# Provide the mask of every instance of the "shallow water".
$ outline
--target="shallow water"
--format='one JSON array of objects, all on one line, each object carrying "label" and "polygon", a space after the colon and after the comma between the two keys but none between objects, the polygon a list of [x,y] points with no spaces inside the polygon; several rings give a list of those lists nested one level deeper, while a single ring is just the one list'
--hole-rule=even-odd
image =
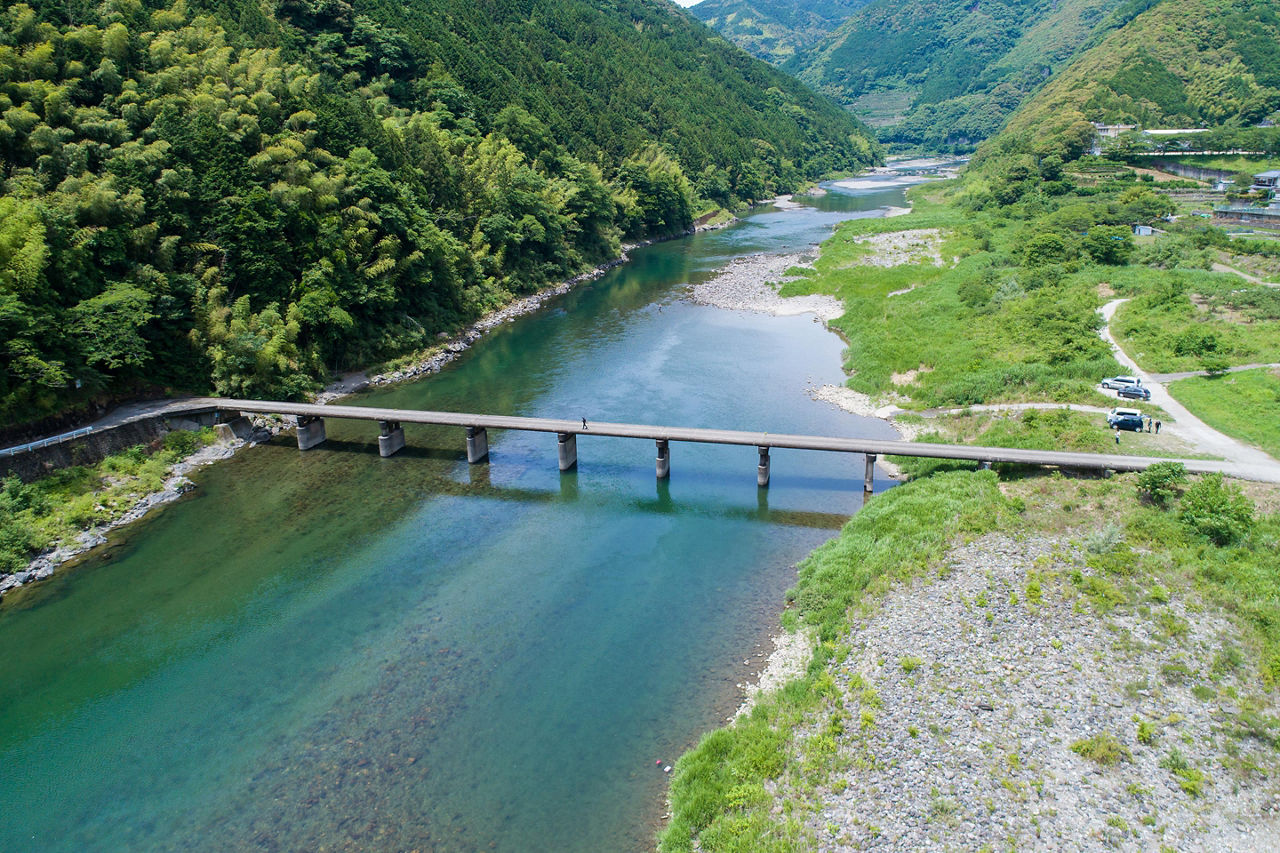
[{"label": "shallow water", "polygon": [[[667,779],[660,769],[733,710],[794,576],[794,563],[837,529],[861,502],[862,457],[774,450],[772,486],[756,489],[756,449],[673,444],[671,481],[655,482],[652,443],[582,435],[577,472],[558,473],[554,434],[490,433],[491,462],[469,467],[460,429],[406,426],[407,450],[381,460],[372,426],[329,421],[327,444],[302,454],[287,436],[198,473],[194,494],[134,526],[69,570],[4,602],[0,625],[0,787],[8,804],[0,828],[0,850],[630,850],[651,847]],[[885,423],[852,417],[806,396],[806,385],[841,384],[841,341],[807,316],[780,318],[695,306],[681,300],[689,285],[743,253],[794,251],[823,240],[834,222],[903,200],[891,191],[831,194],[802,209],[761,212],[732,228],[637,250],[629,264],[493,332],[436,377],[357,398],[360,404],[803,433],[892,437]]]}]

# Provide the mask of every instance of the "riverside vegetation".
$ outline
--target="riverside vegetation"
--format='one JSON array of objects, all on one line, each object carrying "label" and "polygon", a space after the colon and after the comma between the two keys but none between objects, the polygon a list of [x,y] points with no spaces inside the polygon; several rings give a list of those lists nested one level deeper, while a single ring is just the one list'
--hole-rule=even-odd
[{"label": "riverside vegetation", "polygon": [[[918,461],[906,466],[913,481],[876,497],[831,541],[802,564],[783,628],[810,632],[816,647],[808,673],[763,699],[733,725],[709,735],[677,763],[663,850],[774,850],[1049,844],[1256,847],[1276,842],[1274,790],[1267,781],[1280,767],[1275,685],[1280,673],[1276,555],[1280,503],[1273,488],[1187,477],[1177,462],[1102,482],[1030,475],[1013,467],[987,473]],[[847,309],[833,324],[846,338],[850,388],[903,410],[916,433],[928,422],[911,411],[994,403],[1115,405],[1095,384],[1120,368],[1099,333],[1103,303],[1127,297],[1115,328],[1142,367],[1204,367],[1215,372],[1280,351],[1280,308],[1273,289],[1209,270],[1226,235],[1199,221],[1162,223],[1178,206],[1131,170],[1090,173],[1084,128],[1073,123],[1000,136],[980,152],[965,177],[912,190],[913,212],[891,219],[842,223],[811,267],[790,269],[782,292],[831,294]],[[1100,416],[1063,411],[974,412],[934,420],[930,439],[1013,446],[1112,449]],[[870,235],[903,231],[903,239],[936,228],[942,263],[923,255],[888,268],[869,263]],[[1257,380],[1246,375],[1233,398],[1228,376],[1209,380],[1224,398],[1205,413],[1243,403]],[[1126,441],[1125,452],[1182,454],[1188,448],[1145,434]],[[1131,224],[1159,222],[1168,234],[1141,246],[1133,240]],[[1260,241],[1237,250],[1262,255],[1271,247]],[[1240,418],[1217,422],[1235,435]]]},{"label": "riverside vegetation", "polygon": [[102,4],[11,3],[0,20],[0,428],[151,388],[299,399],[333,372],[410,352],[513,299],[617,257],[622,239],[658,238],[686,231],[698,215],[793,190],[826,173],[860,168],[879,158],[878,148],[850,116],[768,66],[710,38],[681,12],[655,0],[623,0],[606,11],[575,0],[545,0],[532,9],[498,13],[454,0],[417,0],[408,4],[326,4],[112,0]]},{"label": "riverside vegetation", "polygon": [[[1176,463],[1154,476],[1075,481],[1039,477],[1001,482],[993,472],[951,472],[920,479],[878,496],[804,563],[783,623],[815,632],[817,647],[807,674],[763,700],[733,726],[712,733],[677,763],[670,795],[673,813],[661,849],[765,851],[952,842],[973,847],[996,844],[1115,844],[1204,843],[1266,815],[1265,779],[1280,768],[1274,689],[1280,666],[1275,550],[1280,524],[1274,493],[1262,512],[1236,486],[1206,477],[1187,487]],[[911,655],[899,657],[884,651],[891,636],[912,636]],[[947,633],[949,600],[964,630],[992,635],[978,639]],[[890,635],[872,642],[878,620],[894,620]],[[1100,793],[1076,806],[1078,786]],[[885,803],[859,819],[859,802]],[[973,548],[988,555],[969,569]],[[1110,523],[1081,522],[1081,513]]]},{"label": "riverside vegetation", "polygon": [[0,576],[25,569],[31,556],[57,542],[70,542],[83,530],[121,518],[143,498],[161,490],[173,464],[185,458],[201,447],[213,443],[216,437],[213,428],[197,431],[172,431],[150,446],[138,445],[107,457],[95,465],[64,468],[32,483],[24,483],[14,475],[0,480]]}]

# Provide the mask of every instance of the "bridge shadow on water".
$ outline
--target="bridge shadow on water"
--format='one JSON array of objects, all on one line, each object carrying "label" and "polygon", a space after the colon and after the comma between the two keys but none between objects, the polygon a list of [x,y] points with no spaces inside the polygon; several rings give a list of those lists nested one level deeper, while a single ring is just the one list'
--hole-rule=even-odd
[{"label": "bridge shadow on water", "polygon": [[[849,520],[849,513],[770,507],[769,488],[754,486],[754,468],[740,474],[692,467],[675,470],[669,479],[655,479],[651,498],[623,494],[614,489],[598,489],[583,485],[584,476],[578,468],[559,472],[557,488],[541,488],[494,483],[493,473],[505,466],[524,471],[544,465],[554,469],[555,460],[521,453],[493,452],[489,461],[465,466],[465,480],[450,475],[459,464],[466,464],[466,451],[408,445],[391,457],[379,457],[377,443],[330,439],[321,447],[306,452],[309,457],[327,452],[373,457],[388,464],[426,463],[416,489],[422,495],[466,496],[530,504],[581,503],[607,511],[635,511],[657,515],[694,514],[714,519],[738,520],[837,531]],[[851,478],[797,475],[784,475],[787,489],[861,496],[861,481]],[[755,507],[701,498],[681,497],[681,480],[688,482],[695,477],[699,483],[714,485],[745,494],[755,490]],[[613,462],[590,462],[590,475],[638,483],[654,475],[649,463],[632,465]],[[276,440],[282,448],[287,445],[283,438]]]}]

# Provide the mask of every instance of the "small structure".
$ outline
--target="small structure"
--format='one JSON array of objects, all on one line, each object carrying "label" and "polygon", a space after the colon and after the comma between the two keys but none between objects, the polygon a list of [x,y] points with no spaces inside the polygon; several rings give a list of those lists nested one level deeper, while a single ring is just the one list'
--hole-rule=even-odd
[{"label": "small structure", "polygon": [[1274,193],[1278,186],[1280,186],[1280,170],[1270,170],[1253,175],[1253,184],[1250,188],[1251,191],[1260,192]]},{"label": "small structure", "polygon": [[1244,206],[1222,206],[1214,208],[1212,220],[1214,224],[1241,225],[1272,230],[1280,230],[1280,207],[1274,206],[1266,207]]},{"label": "small structure", "polygon": [[1097,133],[1100,138],[1116,138],[1122,133],[1134,130],[1138,126],[1134,125],[1108,125],[1094,121],[1093,125]]},{"label": "small structure", "polygon": [[1141,224],[1133,225],[1133,234],[1136,236],[1152,236],[1153,230],[1152,226]]}]

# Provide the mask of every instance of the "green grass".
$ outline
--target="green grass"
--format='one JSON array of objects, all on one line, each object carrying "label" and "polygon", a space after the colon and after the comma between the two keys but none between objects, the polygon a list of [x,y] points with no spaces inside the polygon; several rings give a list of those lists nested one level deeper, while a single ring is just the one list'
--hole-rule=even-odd
[{"label": "green grass", "polygon": [[[1105,415],[1078,412],[1063,408],[1004,412],[974,412],[942,416],[926,421],[935,428],[919,434],[915,441],[948,444],[968,444],[985,446],[1178,458],[1192,458],[1198,455],[1166,431],[1158,435],[1154,433],[1121,431],[1119,444],[1115,432],[1106,426]],[[887,459],[909,477],[920,477],[939,470],[974,469],[978,463],[895,455]],[[1157,408],[1143,407],[1142,411],[1157,418],[1168,418]],[[1015,470],[1017,466],[997,463],[997,470]]]},{"label": "green grass", "polygon": [[[1172,383],[1168,387],[1169,392],[1197,416],[1219,431],[1256,446],[1276,458],[1280,458],[1280,376],[1272,369],[1258,369],[1228,374],[1217,377],[1193,377]],[[1271,357],[1280,358],[1279,349]]]},{"label": "green grass", "polygon": [[[1082,517],[1111,518],[1118,543],[1101,543],[1086,557],[1093,574],[1063,575],[1049,563],[1027,577],[1027,602],[1042,600],[1041,586],[1061,576],[1097,613],[1169,599],[1170,588],[1191,602],[1217,605],[1233,616],[1242,633],[1221,656],[1242,690],[1272,691],[1280,674],[1280,576],[1274,571],[1274,549],[1280,538],[1280,515],[1257,513],[1250,531],[1227,546],[1218,547],[1183,520],[1179,509],[1185,493],[1161,507],[1140,499],[1136,475],[1122,475],[1106,480],[1035,476],[999,483],[993,471],[938,474],[879,494],[831,541],[814,552],[802,566],[794,598],[801,624],[817,627],[823,642],[809,672],[743,721],[711,734],[677,763],[671,790],[673,818],[660,843],[663,851],[688,850],[729,851],[813,849],[802,828],[809,796],[840,759],[839,738],[823,722],[834,708],[861,706],[845,740],[876,721],[865,683],[852,682],[841,704],[831,672],[841,658],[834,651],[850,629],[852,612],[865,613],[892,586],[929,571],[956,540],[997,528],[1011,535],[1078,535]],[[1130,751],[1114,735],[1104,732],[1071,745],[1081,755],[1106,766],[1129,759]],[[1164,762],[1185,792],[1197,796],[1210,781],[1204,773],[1179,761],[1175,751]],[[1184,642],[1188,624],[1164,608],[1151,617],[1172,643]],[[1232,723],[1270,743],[1276,737],[1269,722],[1256,723],[1243,714]],[[1158,726],[1153,723],[1137,727],[1137,742],[1149,747],[1158,742]],[[781,799],[765,795],[769,780],[778,780]],[[914,668],[915,660],[903,657],[895,665]]]},{"label": "green grass", "polygon": [[1195,167],[1221,170],[1230,172],[1255,174],[1280,168],[1280,159],[1239,155],[1200,155],[1186,156],[1169,155],[1159,158]]},{"label": "green grass", "polygon": [[1129,274],[1125,292],[1134,294],[1131,301],[1119,307],[1112,321],[1112,331],[1123,348],[1142,368],[1155,372],[1173,372],[1205,369],[1208,359],[1219,359],[1228,366],[1275,361],[1280,350],[1280,289],[1248,284],[1233,274],[1178,270],[1170,274],[1149,270]]}]

